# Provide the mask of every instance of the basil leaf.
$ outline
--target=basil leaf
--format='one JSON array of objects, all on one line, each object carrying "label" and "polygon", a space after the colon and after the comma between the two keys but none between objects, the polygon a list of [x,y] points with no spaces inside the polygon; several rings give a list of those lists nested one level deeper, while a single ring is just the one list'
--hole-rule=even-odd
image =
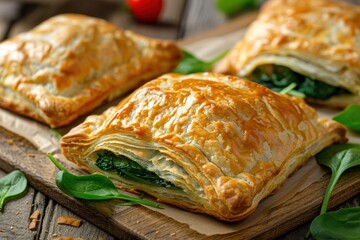
[{"label": "basil leaf", "polygon": [[360,105],[357,105],[354,104],[350,105],[344,110],[332,118],[334,120],[346,126],[350,129],[357,132],[360,132]]},{"label": "basil leaf", "polygon": [[24,174],[18,170],[15,170],[9,174],[4,177],[0,179],[0,209],[1,211],[6,201],[8,201],[20,196],[24,193],[27,187],[27,180]]},{"label": "basil leaf", "polygon": [[119,199],[134,203],[147,205],[152,207],[161,208],[159,204],[141,198],[137,198],[124,195],[120,193],[110,179],[103,175],[98,174],[94,174],[79,176],[74,175],[65,170],[49,152],[48,156],[50,159],[60,171],[58,173],[56,177],[56,185],[66,194],[74,197],[79,199],[88,200],[104,200]]},{"label": "basil leaf", "polygon": [[[351,146],[346,146],[346,144],[342,144],[340,147],[336,147],[341,151],[335,153],[335,151],[330,149],[331,150],[325,150],[325,152],[321,152],[320,154],[316,155],[316,159],[319,164],[327,166],[331,169],[332,173],[328,186],[326,190],[323,202],[321,209],[321,214],[326,212],[329,199],[336,183],[343,172],[352,167],[360,165],[360,145],[355,144],[349,145]],[[342,148],[346,148],[343,151]]]},{"label": "basil leaf", "polygon": [[347,208],[338,210],[339,211],[325,213],[315,218],[312,222],[310,226],[310,230],[312,235],[315,239],[322,239],[326,240],[335,239],[360,239],[360,207],[355,207],[351,208]]},{"label": "basil leaf", "polygon": [[194,55],[184,50],[182,52],[183,56],[177,67],[174,71],[174,73],[183,74],[188,74],[192,73],[205,72],[209,71],[214,64],[226,55],[227,51],[224,52],[220,54],[211,60],[209,61],[203,61],[197,58]]}]

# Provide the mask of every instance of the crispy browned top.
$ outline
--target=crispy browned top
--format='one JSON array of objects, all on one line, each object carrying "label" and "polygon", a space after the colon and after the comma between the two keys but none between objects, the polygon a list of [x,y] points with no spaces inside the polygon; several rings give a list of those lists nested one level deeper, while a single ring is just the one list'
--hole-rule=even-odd
[{"label": "crispy browned top", "polygon": [[[341,85],[351,91],[360,93],[360,7],[343,2],[331,0],[311,0],[307,1],[289,0],[270,0],[263,7],[258,17],[248,29],[244,38],[233,48],[228,56],[218,67],[218,71],[245,76],[254,68],[247,69],[250,63],[258,59],[256,65],[270,63],[277,63],[276,59],[281,56],[289,59],[288,67],[296,69],[320,80],[330,83],[328,75],[323,75],[317,71],[328,71],[337,78],[332,84],[336,86]],[[290,57],[300,59],[304,64],[292,61]],[[321,69],[311,70],[311,66],[319,67]],[[298,69],[300,64],[304,70]]]},{"label": "crispy browned top", "polygon": [[[187,75],[166,74],[144,85],[118,104],[100,115],[88,117],[85,122],[73,129],[62,138],[61,144],[64,156],[82,166],[93,165],[92,160],[84,160],[92,153],[100,149],[109,149],[119,154],[132,152],[126,156],[138,158],[167,174],[173,174],[172,179],[185,189],[186,194],[197,200],[197,204],[189,203],[188,208],[204,211],[223,219],[240,219],[252,212],[260,200],[282,184],[289,174],[305,163],[312,154],[335,141],[344,138],[344,129],[331,120],[318,120],[316,111],[300,99],[276,93],[258,84],[231,76],[207,73]],[[169,164],[164,164],[151,160],[157,154]],[[158,197],[174,203],[167,193]],[[174,204],[184,206],[183,199]],[[151,187],[140,190],[151,192]]]},{"label": "crispy browned top", "polygon": [[[129,31],[125,31],[103,20],[81,15],[69,14],[64,14],[49,19],[32,30],[14,37],[0,44],[0,87],[13,92],[15,96],[8,96],[0,101],[4,106],[52,125],[63,125],[94,108],[106,99],[112,99],[134,88],[145,81],[167,72],[174,68],[181,56],[180,50],[171,42],[151,39],[141,36]],[[20,101],[29,101],[28,105],[35,105],[33,109],[24,109],[25,105]],[[19,96],[24,99],[18,101]]]}]

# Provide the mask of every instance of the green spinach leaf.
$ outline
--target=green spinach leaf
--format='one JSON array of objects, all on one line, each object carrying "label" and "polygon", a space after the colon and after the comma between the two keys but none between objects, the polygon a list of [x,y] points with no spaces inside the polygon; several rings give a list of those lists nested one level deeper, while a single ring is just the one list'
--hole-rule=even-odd
[{"label": "green spinach leaf", "polygon": [[[311,98],[324,100],[336,95],[350,93],[344,89],[332,86],[327,84],[310,78],[297,73],[286,67],[277,65],[263,65],[265,66],[260,66],[255,69],[250,78],[254,81],[269,88],[274,91],[278,92],[282,92],[286,91],[287,94],[304,98],[306,96]],[[288,92],[288,86],[293,86]]]},{"label": "green spinach leaf", "polygon": [[110,151],[102,150],[97,152],[98,158],[94,164],[104,171],[115,171],[120,176],[140,182],[143,182],[149,184],[155,184],[159,186],[166,187],[176,187],[173,184],[161,178],[154,173],[141,166],[137,163],[124,156],[116,155]]},{"label": "green spinach leaf", "polygon": [[216,8],[221,12],[228,16],[231,16],[241,11],[249,9],[253,9],[259,6],[259,5],[261,1],[259,0],[217,0],[216,3]]},{"label": "green spinach leaf", "polygon": [[360,105],[351,104],[353,105],[349,105],[346,109],[335,116],[332,119],[346,126],[350,129],[357,132],[360,132]]},{"label": "green spinach leaf", "polygon": [[6,201],[8,201],[20,196],[24,193],[27,187],[27,180],[24,174],[18,170],[15,170],[9,174],[4,177],[0,179],[0,209],[1,211]]},{"label": "green spinach leaf", "polygon": [[338,93],[339,88],[310,78],[308,77],[303,77],[302,81],[297,90],[302,93],[309,97],[316,99],[327,99],[334,95]]},{"label": "green spinach leaf", "polygon": [[279,92],[279,93],[284,94],[290,95],[291,96],[295,96],[300,98],[304,98],[307,96],[301,92],[300,92],[296,90],[295,89],[297,85],[294,81],[293,83],[292,83],[280,91]]},{"label": "green spinach leaf", "polygon": [[341,209],[337,211],[325,213],[320,215],[313,220],[311,224],[310,229],[312,236],[316,239],[322,239],[326,240],[335,239],[360,239],[360,207],[355,207],[351,208],[347,208]]},{"label": "green spinach leaf", "polygon": [[48,157],[60,171],[58,173],[56,177],[56,183],[60,190],[69,195],[79,199],[90,200],[102,200],[119,199],[133,203],[144,204],[152,207],[161,208],[159,204],[141,198],[137,198],[124,195],[119,192],[114,184],[108,178],[103,175],[98,174],[94,174],[79,176],[74,175],[65,170],[49,152]]},{"label": "green spinach leaf", "polygon": [[55,128],[51,128],[51,129],[56,137],[59,139],[62,137],[61,133]]},{"label": "green spinach leaf", "polygon": [[193,55],[187,51],[183,50],[183,52],[182,50],[183,56],[180,62],[177,67],[174,71],[174,73],[183,74],[188,74],[192,73],[205,72],[209,71],[214,64],[226,55],[227,51],[224,52],[220,54],[211,60],[209,61],[203,61],[197,58]]},{"label": "green spinach leaf", "polygon": [[[325,149],[316,155],[316,159],[319,164],[327,166],[331,169],[332,173],[323,201],[321,208],[320,215],[313,220],[311,224],[310,229],[306,237],[307,239],[311,235],[316,239],[349,239],[336,236],[345,236],[343,231],[351,232],[353,225],[348,223],[347,221],[357,215],[357,219],[359,219],[358,215],[360,214],[356,208],[353,213],[351,207],[347,210],[342,210],[335,213],[326,213],[329,200],[332,192],[336,183],[343,172],[352,167],[360,165],[360,144],[338,144]],[[334,215],[338,220],[335,227],[331,223],[329,226],[329,221],[332,221]],[[358,236],[354,239],[358,239],[359,235]],[[357,227],[359,230],[359,225]],[[355,223],[359,224],[359,222]]]},{"label": "green spinach leaf", "polygon": [[334,155],[340,152],[341,151],[351,149],[360,149],[360,144],[336,144],[326,148],[316,155],[316,159],[321,162],[330,161],[330,159],[334,157]]},{"label": "green spinach leaf", "polygon": [[[326,149],[322,152],[316,156],[316,159],[319,164],[327,166],[331,169],[332,173],[328,186],[326,190],[320,214],[322,214],[326,212],[329,199],[336,183],[344,171],[352,167],[360,165],[360,146],[353,144],[347,147],[345,143],[338,149],[345,148],[345,149],[335,153],[334,150],[328,150]],[[329,156],[333,156],[330,159]]]}]

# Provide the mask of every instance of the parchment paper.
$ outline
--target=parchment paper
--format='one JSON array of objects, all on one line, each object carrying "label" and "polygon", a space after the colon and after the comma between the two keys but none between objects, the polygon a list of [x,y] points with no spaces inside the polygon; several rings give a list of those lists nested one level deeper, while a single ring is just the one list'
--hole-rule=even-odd
[{"label": "parchment paper", "polygon": [[[308,163],[287,180],[287,181],[277,193],[263,200],[253,214],[244,220],[236,223],[225,223],[205,215],[192,213],[178,208],[163,204],[165,209],[157,209],[151,208],[152,210],[157,211],[182,223],[186,224],[192,229],[202,234],[206,235],[225,234],[240,231],[249,227],[257,224],[257,219],[261,219],[266,218],[268,212],[271,208],[275,208],[288,200],[298,192],[300,192],[313,183],[320,179],[325,174],[321,167],[317,165],[315,159],[311,158]],[[55,155],[61,161],[66,161],[62,155],[58,144],[59,140],[50,128],[42,124],[2,109],[0,109],[0,126],[1,126],[25,138],[41,151],[45,153],[49,152]],[[228,49],[236,43],[243,35],[245,30],[242,29],[226,35],[205,39],[182,47],[203,59],[209,59]],[[339,111],[323,108],[318,108],[319,116],[330,118]],[[108,104],[94,111],[93,113],[99,114],[109,106],[117,104],[118,100]],[[360,143],[360,136],[349,133],[350,142],[355,143]],[[74,125],[59,130],[64,134]]]}]

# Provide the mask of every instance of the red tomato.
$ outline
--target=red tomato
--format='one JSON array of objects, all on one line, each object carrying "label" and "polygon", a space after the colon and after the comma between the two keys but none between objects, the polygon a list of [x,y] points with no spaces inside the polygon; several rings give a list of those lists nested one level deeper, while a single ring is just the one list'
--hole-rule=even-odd
[{"label": "red tomato", "polygon": [[163,6],[163,0],[127,0],[128,5],[133,16],[136,20],[143,22],[149,23],[156,22],[158,19]]}]

